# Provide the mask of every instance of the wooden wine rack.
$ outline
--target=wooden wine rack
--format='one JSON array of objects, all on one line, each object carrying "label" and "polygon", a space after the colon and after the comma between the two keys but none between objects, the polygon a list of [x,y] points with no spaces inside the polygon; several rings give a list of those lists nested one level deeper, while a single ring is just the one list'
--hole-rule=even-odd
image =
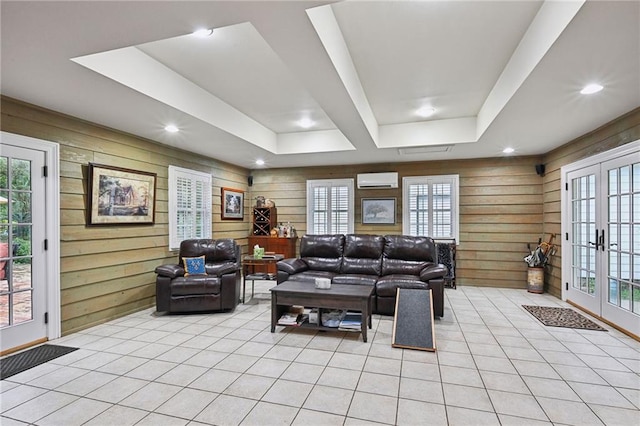
[{"label": "wooden wine rack", "polygon": [[272,229],[277,226],[277,211],[275,207],[267,208],[257,207],[253,207],[253,227],[252,236],[269,236]]}]

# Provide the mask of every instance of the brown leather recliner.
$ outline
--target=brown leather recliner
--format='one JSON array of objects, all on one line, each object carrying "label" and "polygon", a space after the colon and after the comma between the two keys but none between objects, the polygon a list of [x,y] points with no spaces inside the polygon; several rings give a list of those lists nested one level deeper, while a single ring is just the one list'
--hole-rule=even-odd
[{"label": "brown leather recliner", "polygon": [[[240,248],[233,239],[192,239],[182,241],[178,258],[178,264],[169,264],[158,266],[155,270],[157,275],[156,284],[156,304],[158,312],[192,312],[234,310],[240,300],[241,269],[241,259]],[[206,273],[200,274],[185,274],[183,258],[195,258],[205,255],[204,268]]]}]

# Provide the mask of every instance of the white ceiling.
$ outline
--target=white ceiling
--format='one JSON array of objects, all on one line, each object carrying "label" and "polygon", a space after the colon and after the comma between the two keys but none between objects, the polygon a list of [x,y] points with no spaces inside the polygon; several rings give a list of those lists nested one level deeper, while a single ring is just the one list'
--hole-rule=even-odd
[{"label": "white ceiling", "polygon": [[[640,1],[341,1],[245,1],[35,2],[1,1],[1,92],[5,95],[140,136],[252,169],[257,168],[454,159],[501,156],[503,147],[515,147],[515,155],[542,154],[596,128],[622,114],[640,106]],[[578,91],[590,82],[600,82],[605,90],[588,97]],[[421,119],[414,111],[425,104],[436,109],[434,116]],[[212,36],[199,39],[190,33],[198,28],[214,28]],[[316,123],[306,131],[296,124],[304,116]],[[171,122],[182,130],[170,135],[162,129]],[[257,158],[265,159],[265,166],[254,165]]]}]

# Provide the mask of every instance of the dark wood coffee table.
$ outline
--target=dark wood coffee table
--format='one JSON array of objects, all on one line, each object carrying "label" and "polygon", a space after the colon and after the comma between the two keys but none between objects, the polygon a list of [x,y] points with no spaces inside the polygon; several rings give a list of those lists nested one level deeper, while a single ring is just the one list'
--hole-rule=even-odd
[{"label": "dark wood coffee table", "polygon": [[[360,311],[362,315],[361,324],[362,341],[367,342],[367,328],[371,328],[372,296],[375,287],[366,285],[348,285],[332,284],[330,289],[316,289],[314,283],[299,281],[286,281],[270,289],[272,294],[271,299],[272,303],[271,310],[271,332],[274,332],[280,316],[287,311],[290,306],[297,305],[308,307]],[[321,309],[318,309],[318,324],[304,323],[296,327],[336,331],[336,328],[322,326]]]}]

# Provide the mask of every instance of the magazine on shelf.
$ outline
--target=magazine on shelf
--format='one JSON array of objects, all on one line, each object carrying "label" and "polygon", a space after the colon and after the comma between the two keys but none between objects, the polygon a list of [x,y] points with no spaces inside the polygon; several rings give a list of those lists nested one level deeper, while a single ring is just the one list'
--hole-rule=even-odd
[{"label": "magazine on shelf", "polygon": [[298,323],[298,318],[301,314],[288,312],[281,315],[281,316],[278,321],[278,325],[297,325]]},{"label": "magazine on shelf", "polygon": [[340,310],[322,310],[321,317],[322,326],[327,327],[334,328],[338,328],[340,323],[344,317],[346,311]]},{"label": "magazine on shelf", "polygon": [[339,324],[339,330],[348,331],[361,331],[361,313],[357,312],[347,312],[344,317]]},{"label": "magazine on shelf", "polygon": [[309,315],[305,311],[303,306],[297,306],[295,305],[290,307],[288,312],[283,313],[279,319],[277,324],[283,326],[298,326],[309,321]]}]

